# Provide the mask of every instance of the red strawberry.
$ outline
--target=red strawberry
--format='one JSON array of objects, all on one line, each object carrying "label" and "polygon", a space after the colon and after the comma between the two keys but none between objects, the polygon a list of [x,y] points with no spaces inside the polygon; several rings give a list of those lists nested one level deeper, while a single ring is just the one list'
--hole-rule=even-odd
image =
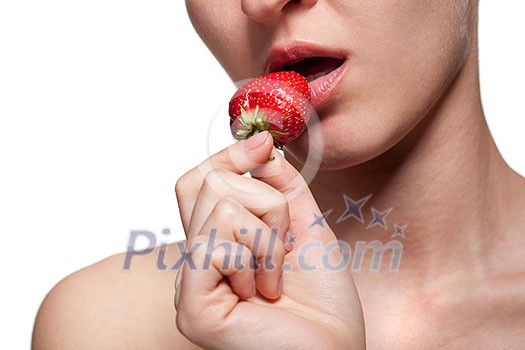
[{"label": "red strawberry", "polygon": [[298,137],[305,130],[311,111],[310,102],[311,96],[310,87],[306,79],[298,73],[291,71],[284,71],[267,74],[250,81],[242,86],[234,95],[229,103],[230,129],[236,140],[246,139],[260,132],[267,130],[273,135],[275,147],[281,148],[287,143]]}]

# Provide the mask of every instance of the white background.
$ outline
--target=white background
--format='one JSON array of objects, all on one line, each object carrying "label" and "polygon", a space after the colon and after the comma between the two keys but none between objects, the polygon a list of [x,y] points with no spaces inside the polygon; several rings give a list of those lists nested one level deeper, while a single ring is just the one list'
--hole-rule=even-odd
[{"label": "white background", "polygon": [[[125,250],[130,229],[146,229],[158,235],[165,226],[172,230],[171,241],[183,238],[173,189],[176,179],[208,155],[208,133],[210,122],[219,114],[218,126],[225,126],[217,144],[228,142],[226,115],[223,109],[234,89],[228,78],[194,33],[185,13],[184,1],[140,1],[124,0],[60,1],[13,0],[0,2],[0,262],[2,286],[0,290],[0,349],[28,348],[35,314],[47,291],[65,275],[107,256]],[[505,159],[520,173],[525,174],[525,149],[523,101],[525,97],[524,3],[519,0],[482,1],[480,34],[481,68],[484,105],[490,127]]]}]

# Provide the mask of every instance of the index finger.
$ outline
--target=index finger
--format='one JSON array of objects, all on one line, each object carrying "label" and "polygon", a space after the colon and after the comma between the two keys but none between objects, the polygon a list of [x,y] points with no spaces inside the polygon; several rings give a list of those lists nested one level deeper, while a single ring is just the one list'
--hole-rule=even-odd
[{"label": "index finger", "polygon": [[192,212],[204,179],[209,172],[216,169],[226,170],[241,175],[250,171],[256,168],[267,161],[273,149],[273,139],[266,130],[245,140],[240,141],[228,147],[213,155],[197,166],[182,176],[176,183],[175,188],[181,218],[185,231],[189,226]]}]

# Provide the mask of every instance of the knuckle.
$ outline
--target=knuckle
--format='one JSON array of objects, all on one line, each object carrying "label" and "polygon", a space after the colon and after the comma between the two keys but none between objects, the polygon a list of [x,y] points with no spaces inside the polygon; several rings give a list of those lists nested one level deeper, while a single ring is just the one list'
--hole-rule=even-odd
[{"label": "knuckle", "polygon": [[239,214],[240,210],[239,205],[232,200],[224,198],[217,202],[213,209],[213,213],[217,218],[221,222],[232,222]]},{"label": "knuckle", "polygon": [[175,185],[174,188],[175,193],[178,198],[185,193],[188,188],[189,184],[189,173],[186,173],[177,180]]},{"label": "knuckle", "polygon": [[219,169],[213,169],[206,174],[203,180],[203,186],[213,189],[220,185],[220,183],[224,181],[224,179],[226,171]]},{"label": "knuckle", "polygon": [[279,192],[277,206],[278,210],[282,211],[283,213],[288,214],[289,212],[289,204],[287,199],[285,195]]},{"label": "knuckle", "polygon": [[285,195],[278,191],[274,191],[271,195],[270,199],[268,202],[268,210],[272,212],[272,214],[279,214],[279,216],[283,215],[284,214],[288,214],[289,206],[288,200],[287,199]]},{"label": "knuckle", "polygon": [[281,192],[276,190],[275,189],[276,193],[276,202],[280,205],[287,205],[288,203],[287,197]]},{"label": "knuckle", "polygon": [[174,186],[174,192],[178,197],[180,193],[180,192],[182,189],[182,184],[181,182],[182,178],[179,178],[176,182]]},{"label": "knuckle", "polygon": [[263,199],[264,199],[267,204],[269,210],[270,209],[280,209],[286,207],[287,207],[288,202],[286,196],[277,190],[268,186],[268,191],[264,193]]}]

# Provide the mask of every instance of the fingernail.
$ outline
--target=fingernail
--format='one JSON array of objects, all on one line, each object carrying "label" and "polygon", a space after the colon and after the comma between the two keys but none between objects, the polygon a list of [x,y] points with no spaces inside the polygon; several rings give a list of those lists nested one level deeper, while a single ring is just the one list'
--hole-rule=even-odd
[{"label": "fingernail", "polygon": [[268,131],[264,131],[252,136],[246,140],[244,140],[243,145],[246,151],[247,150],[252,150],[262,145],[267,139],[269,135]]},{"label": "fingernail", "polygon": [[282,274],[281,274],[278,284],[277,290],[277,294],[280,296],[282,295],[283,291],[283,283]]}]

